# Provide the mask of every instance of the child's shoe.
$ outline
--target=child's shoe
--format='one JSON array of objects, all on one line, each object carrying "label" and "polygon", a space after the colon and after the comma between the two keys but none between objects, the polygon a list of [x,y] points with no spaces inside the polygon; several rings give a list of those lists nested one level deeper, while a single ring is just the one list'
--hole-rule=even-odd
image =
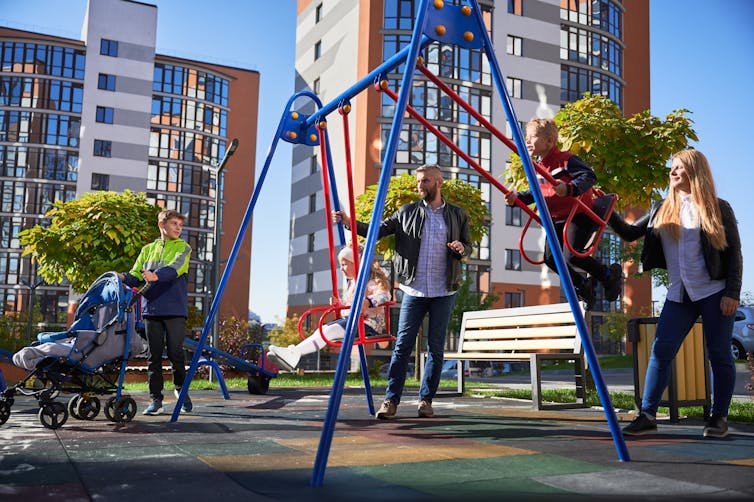
[{"label": "child's shoe", "polygon": [[605,298],[609,303],[617,300],[623,288],[623,274],[621,265],[617,263],[614,263],[609,266],[608,277],[603,282]]},{"label": "child's shoe", "polygon": [[268,359],[274,364],[289,371],[295,371],[298,366],[301,356],[295,346],[291,345],[287,348],[280,347],[273,345],[269,345]]}]

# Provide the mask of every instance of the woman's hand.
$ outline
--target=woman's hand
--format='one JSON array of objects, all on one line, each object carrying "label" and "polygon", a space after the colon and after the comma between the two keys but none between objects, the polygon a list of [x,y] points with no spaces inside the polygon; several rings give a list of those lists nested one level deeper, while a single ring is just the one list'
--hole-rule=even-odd
[{"label": "woman's hand", "polygon": [[730,316],[734,314],[739,304],[739,301],[729,297],[722,296],[720,305],[721,311],[724,316]]}]

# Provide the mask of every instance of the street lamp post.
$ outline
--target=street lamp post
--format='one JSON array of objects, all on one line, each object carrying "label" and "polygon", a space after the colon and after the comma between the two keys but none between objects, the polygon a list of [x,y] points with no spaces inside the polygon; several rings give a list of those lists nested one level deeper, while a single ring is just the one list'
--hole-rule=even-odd
[{"label": "street lamp post", "polygon": [[[238,146],[238,139],[233,138],[223,158],[218,166],[214,169],[216,181],[215,193],[214,232],[213,271],[213,300],[217,293],[220,280],[220,256],[221,252],[220,239],[222,220],[222,208],[221,191],[222,186],[221,177],[221,173],[230,157],[233,155]],[[219,335],[219,310],[213,319],[212,342],[212,347],[217,347]]]},{"label": "street lamp post", "polygon": [[33,318],[33,310],[35,295],[35,291],[38,287],[44,283],[43,279],[38,280],[35,284],[31,284],[27,281],[25,279],[21,279],[20,283],[29,290],[29,298],[27,302],[27,342],[31,342],[31,337]]}]

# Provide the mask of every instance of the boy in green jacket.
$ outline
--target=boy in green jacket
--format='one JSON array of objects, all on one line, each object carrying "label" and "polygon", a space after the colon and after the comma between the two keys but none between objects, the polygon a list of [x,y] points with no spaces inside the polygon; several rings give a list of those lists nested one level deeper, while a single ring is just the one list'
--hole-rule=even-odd
[{"label": "boy in green jacket", "polygon": [[[144,415],[160,415],[163,411],[163,394],[164,382],[162,370],[163,349],[167,347],[167,356],[171,363],[175,395],[178,397],[186,376],[185,361],[182,344],[186,331],[186,322],[188,315],[188,296],[187,291],[189,262],[191,248],[181,237],[185,216],[174,210],[162,210],[158,216],[158,225],[161,234],[160,238],[144,246],[130,271],[119,275],[124,283],[131,287],[140,287],[148,282],[149,286],[143,293],[142,312],[148,344],[148,380],[151,403],[144,411]],[[187,394],[182,407],[183,412],[191,412],[193,405]]]}]

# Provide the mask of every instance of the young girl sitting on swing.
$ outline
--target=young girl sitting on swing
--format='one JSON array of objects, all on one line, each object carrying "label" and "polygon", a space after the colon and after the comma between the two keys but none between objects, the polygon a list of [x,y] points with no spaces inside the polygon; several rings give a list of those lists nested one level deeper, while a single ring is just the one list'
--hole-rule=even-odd
[{"label": "young girl sitting on swing", "polygon": [[[332,342],[340,341],[344,338],[347,319],[350,310],[342,310],[342,318],[325,324],[322,328],[322,334],[318,328],[308,337],[296,345],[291,345],[287,348],[270,345],[267,357],[271,362],[288,371],[294,371],[298,366],[302,356],[319,351],[327,345],[323,337]],[[365,336],[370,337],[380,336],[385,326],[385,309],[383,305],[391,300],[389,280],[377,261],[373,260],[366,288],[364,302],[362,306]],[[340,269],[348,281],[341,303],[343,305],[351,305],[356,286],[353,250],[349,247],[345,247],[338,254]],[[334,305],[338,300],[332,296],[329,304]]]}]

